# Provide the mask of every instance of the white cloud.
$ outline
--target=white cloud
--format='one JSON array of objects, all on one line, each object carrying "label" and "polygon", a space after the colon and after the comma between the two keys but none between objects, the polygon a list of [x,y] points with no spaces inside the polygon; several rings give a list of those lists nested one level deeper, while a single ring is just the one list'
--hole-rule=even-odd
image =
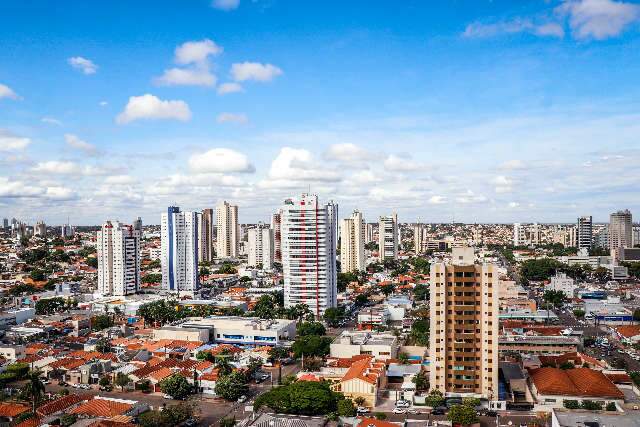
[{"label": "white cloud", "polygon": [[377,182],[381,182],[384,181],[380,174],[377,174],[372,171],[367,169],[368,170],[361,170],[354,173],[349,177],[348,182],[351,184],[361,185],[362,184],[369,184]]},{"label": "white cloud", "polygon": [[137,180],[133,177],[129,175],[112,175],[105,178],[105,184],[116,185],[131,185],[137,183]]},{"label": "white cloud", "polygon": [[192,41],[186,42],[179,46],[175,50],[175,62],[180,65],[197,64],[201,64],[207,61],[209,56],[214,56],[220,54],[223,50],[222,48],[210,39],[204,39],[200,41]]},{"label": "white cloud", "polygon": [[197,173],[251,173],[255,172],[255,167],[249,161],[246,155],[237,151],[225,148],[215,148],[206,152],[192,155],[189,160],[189,166],[191,170]]},{"label": "white cloud", "polygon": [[171,86],[174,85],[197,86],[214,86],[217,81],[217,77],[209,71],[208,67],[193,67],[191,68],[172,68],[165,71],[163,75],[155,79],[155,83],[159,85]]},{"label": "white cloud", "polygon": [[81,139],[77,136],[73,134],[65,134],[64,137],[67,144],[71,147],[75,149],[81,150],[87,154],[92,155],[96,154],[96,147],[93,145]]},{"label": "white cloud", "polygon": [[556,8],[556,12],[561,15],[569,17],[569,24],[575,37],[580,39],[591,38],[600,40],[616,36],[620,34],[631,24],[640,20],[640,5],[621,1],[605,0],[567,0]]},{"label": "white cloud", "polygon": [[236,63],[231,66],[231,74],[234,80],[239,81],[246,81],[250,80],[262,82],[267,82],[282,74],[282,70],[279,68],[271,64],[264,64],[252,62],[245,62],[241,63]]},{"label": "white cloud", "polygon": [[56,175],[75,175],[94,176],[107,174],[107,170],[89,165],[85,166],[81,166],[74,162],[68,161],[60,161],[52,160],[37,163],[31,170],[36,173],[42,173]]},{"label": "white cloud", "polygon": [[98,66],[90,60],[79,56],[75,57],[68,58],[68,62],[72,67],[81,71],[85,74],[88,75],[96,73]]},{"label": "white cloud", "polygon": [[373,154],[358,145],[351,143],[341,143],[339,144],[332,144],[325,153],[325,158],[331,160],[335,160],[343,162],[359,162],[372,159],[373,158]]},{"label": "white cloud", "polygon": [[512,170],[516,170],[525,169],[526,167],[525,163],[521,160],[517,159],[514,159],[503,162],[500,167],[501,169]]},{"label": "white cloud", "polygon": [[45,194],[45,197],[52,200],[62,201],[73,200],[77,199],[78,196],[76,192],[66,187],[55,186],[53,187],[47,187]]},{"label": "white cloud", "polygon": [[518,208],[520,205],[520,203],[518,202],[513,202],[513,201],[508,203],[508,207],[512,209]]},{"label": "white cloud", "polygon": [[58,126],[62,126],[62,122],[54,118],[50,117],[43,117],[41,120],[42,123],[44,123]]},{"label": "white cloud", "polygon": [[42,195],[45,191],[41,188],[29,185],[21,181],[13,181],[6,177],[0,177],[0,197],[9,198],[32,197],[36,197]]},{"label": "white cloud", "polygon": [[220,95],[230,94],[231,93],[242,92],[244,91],[243,87],[239,84],[234,82],[228,82],[222,84],[218,87],[217,92]]},{"label": "white cloud", "polygon": [[5,85],[0,83],[0,99],[5,98],[12,99],[16,100],[21,98],[11,89],[11,88]]},{"label": "white cloud", "polygon": [[420,165],[416,162],[411,159],[409,155],[399,155],[391,154],[385,159],[384,164],[384,168],[389,171],[403,172],[414,171],[420,169]]},{"label": "white cloud", "polygon": [[467,190],[466,192],[456,197],[456,202],[463,204],[481,203],[487,201],[487,199],[484,195],[476,194],[471,190]]},{"label": "white cloud", "polygon": [[219,123],[247,124],[249,122],[248,117],[243,113],[237,113],[224,112],[217,115],[216,121]]},{"label": "white cloud", "polygon": [[125,124],[133,121],[142,119],[153,120],[161,120],[170,119],[182,121],[188,121],[191,117],[191,112],[187,103],[180,100],[162,100],[155,96],[150,94],[146,94],[141,96],[131,96],[124,110],[117,116],[116,121],[119,124]]},{"label": "white cloud", "polygon": [[297,149],[289,147],[283,147],[276,158],[272,162],[268,175],[268,179],[261,182],[261,186],[272,188],[298,186],[300,181],[336,182],[341,180],[340,174],[334,169],[328,167],[315,159],[310,151],[303,149]]},{"label": "white cloud", "polygon": [[437,205],[438,204],[443,204],[447,202],[446,197],[437,195],[436,195],[429,197],[428,202],[429,204],[433,204]]},{"label": "white cloud", "polygon": [[478,38],[491,37],[503,34],[528,33],[534,34],[540,36],[548,36],[562,38],[564,35],[564,29],[560,24],[553,22],[539,23],[535,23],[528,19],[522,19],[518,18],[511,21],[507,21],[492,23],[487,23],[475,22],[468,25],[463,33],[463,37],[474,38]]},{"label": "white cloud", "polygon": [[513,186],[513,180],[506,176],[502,175],[498,175],[492,179],[492,183],[496,185],[495,188],[495,192],[500,194],[509,193],[513,191],[512,184]]},{"label": "white cloud", "polygon": [[212,7],[222,10],[227,11],[235,9],[239,7],[240,1],[241,0],[213,0],[212,3]]},{"label": "white cloud", "polygon": [[108,102],[106,101],[103,101],[99,102],[99,104],[102,108],[103,107],[108,105]]},{"label": "white cloud", "polygon": [[24,150],[31,142],[29,138],[17,136],[7,130],[0,128],[0,152],[11,152]]}]

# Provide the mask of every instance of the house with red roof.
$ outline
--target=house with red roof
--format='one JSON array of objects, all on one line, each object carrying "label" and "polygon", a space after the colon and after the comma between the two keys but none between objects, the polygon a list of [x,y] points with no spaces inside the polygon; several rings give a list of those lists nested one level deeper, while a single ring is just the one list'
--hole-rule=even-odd
[{"label": "house with red roof", "polygon": [[377,361],[372,357],[366,357],[353,362],[342,378],[337,382],[331,386],[332,390],[343,393],[347,397],[353,400],[361,396],[365,401],[364,406],[372,408],[376,406],[377,402],[378,389],[383,386],[386,379],[386,367],[385,363],[381,361]]}]

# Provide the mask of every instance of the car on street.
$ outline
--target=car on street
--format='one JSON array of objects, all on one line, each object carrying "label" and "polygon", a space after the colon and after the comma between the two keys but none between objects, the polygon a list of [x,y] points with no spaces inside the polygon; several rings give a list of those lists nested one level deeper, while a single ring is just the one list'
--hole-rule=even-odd
[{"label": "car on street", "polygon": [[407,412],[407,410],[400,407],[396,407],[391,411],[395,414],[403,414]]},{"label": "car on street", "polygon": [[365,414],[370,412],[368,408],[358,406],[356,409],[357,414]]},{"label": "car on street", "polygon": [[431,412],[432,415],[445,415],[447,408],[445,407],[435,407],[437,408],[433,408]]},{"label": "car on street", "polygon": [[247,396],[245,395],[240,396],[237,401],[238,403],[242,403],[246,402],[247,398]]},{"label": "car on street", "polygon": [[396,407],[401,408],[407,408],[411,406],[411,404],[409,401],[405,400],[398,400],[395,405]]}]

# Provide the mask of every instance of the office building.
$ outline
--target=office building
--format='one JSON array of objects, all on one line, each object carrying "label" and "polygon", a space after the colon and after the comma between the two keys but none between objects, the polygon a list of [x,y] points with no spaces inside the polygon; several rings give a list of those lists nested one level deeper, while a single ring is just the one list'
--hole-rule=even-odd
[{"label": "office building", "polygon": [[589,249],[592,247],[593,233],[593,225],[591,216],[582,216],[577,219],[576,241],[576,245],[578,249],[584,248]]},{"label": "office building", "polygon": [[238,206],[230,205],[228,202],[224,201],[219,203],[216,207],[217,238],[216,247],[217,257],[222,258],[238,258],[239,240],[238,211]]},{"label": "office building", "polygon": [[394,260],[398,258],[398,231],[397,214],[394,214],[390,216],[383,216],[379,218],[379,227],[378,232],[379,256],[380,262],[389,259]]},{"label": "office building", "polygon": [[628,209],[623,211],[618,211],[610,215],[609,234],[609,244],[610,249],[626,248],[633,247],[633,235],[632,214]]},{"label": "office building", "polygon": [[140,234],[140,236],[142,236],[143,230],[142,220],[141,217],[139,217],[132,223],[134,230],[138,231]]},{"label": "office building", "polygon": [[281,233],[282,262],[284,282],[285,307],[291,307],[297,304],[306,304],[317,317],[321,316],[327,308],[337,306],[337,283],[336,258],[338,206],[332,202],[321,206],[316,195],[303,194],[299,197],[285,200],[282,210]]},{"label": "office building", "polygon": [[262,269],[272,269],[274,258],[274,231],[264,224],[259,223],[256,228],[248,229],[248,265],[255,267],[262,266]]},{"label": "office building", "polygon": [[179,207],[171,206],[162,214],[161,223],[161,248],[162,288],[167,291],[174,292],[193,292],[199,289],[198,260],[198,223],[200,214],[196,212],[182,212]]},{"label": "office building", "polygon": [[355,210],[350,217],[342,220],[340,230],[340,259],[342,272],[348,272],[365,271],[366,263],[364,248],[365,244],[365,221],[361,212]]},{"label": "office building", "polygon": [[453,248],[451,263],[439,262],[431,264],[430,279],[430,358],[430,385],[444,393],[460,393],[483,397],[493,400],[498,400],[498,319],[499,307],[498,292],[499,268],[493,264],[476,264],[473,248]]},{"label": "office building", "polygon": [[61,236],[63,239],[72,238],[74,235],[74,231],[73,227],[68,224],[68,223],[61,226]]},{"label": "office building", "polygon": [[97,235],[98,282],[97,287],[98,292],[103,295],[123,296],[133,294],[139,290],[140,282],[140,232],[131,225],[126,225],[116,221],[106,221]]},{"label": "office building", "polygon": [[418,254],[424,252],[423,245],[424,247],[424,229],[423,225],[418,223],[414,227],[414,250],[416,254]]},{"label": "office building", "polygon": [[34,227],[34,236],[45,237],[46,237],[46,225],[43,221],[38,221]]},{"label": "office building", "polygon": [[199,240],[198,244],[199,254],[199,262],[212,262],[214,257],[214,232],[213,209],[204,209],[199,217],[201,220],[198,228],[199,230]]},{"label": "office building", "polygon": [[274,238],[274,262],[281,263],[282,261],[282,257],[281,242],[282,238],[281,231],[281,212],[279,209],[276,213],[272,214],[271,223],[271,229],[273,230]]},{"label": "office building", "polygon": [[9,222],[8,218],[4,218],[3,221],[3,228],[5,229],[9,228]]}]

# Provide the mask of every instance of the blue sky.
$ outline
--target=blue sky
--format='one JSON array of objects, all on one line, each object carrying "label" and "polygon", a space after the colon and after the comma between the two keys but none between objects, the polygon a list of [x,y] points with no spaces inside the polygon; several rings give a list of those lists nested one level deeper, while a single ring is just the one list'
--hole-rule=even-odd
[{"label": "blue sky", "polygon": [[637,213],[640,153],[638,104],[640,3],[608,0],[337,2],[306,2],[275,0],[194,0],[190,1],[85,2],[4,1],[0,7],[0,216],[59,223],[96,224],[108,218],[127,220],[140,215],[146,223],[157,223],[164,207],[174,202],[186,209],[202,209],[224,199],[239,203],[241,222],[265,220],[284,198],[308,189],[338,201],[342,216],[359,207],[370,221],[395,209],[401,220],[489,222],[533,221],[568,222],[585,213],[605,221],[609,212],[626,207]]}]

